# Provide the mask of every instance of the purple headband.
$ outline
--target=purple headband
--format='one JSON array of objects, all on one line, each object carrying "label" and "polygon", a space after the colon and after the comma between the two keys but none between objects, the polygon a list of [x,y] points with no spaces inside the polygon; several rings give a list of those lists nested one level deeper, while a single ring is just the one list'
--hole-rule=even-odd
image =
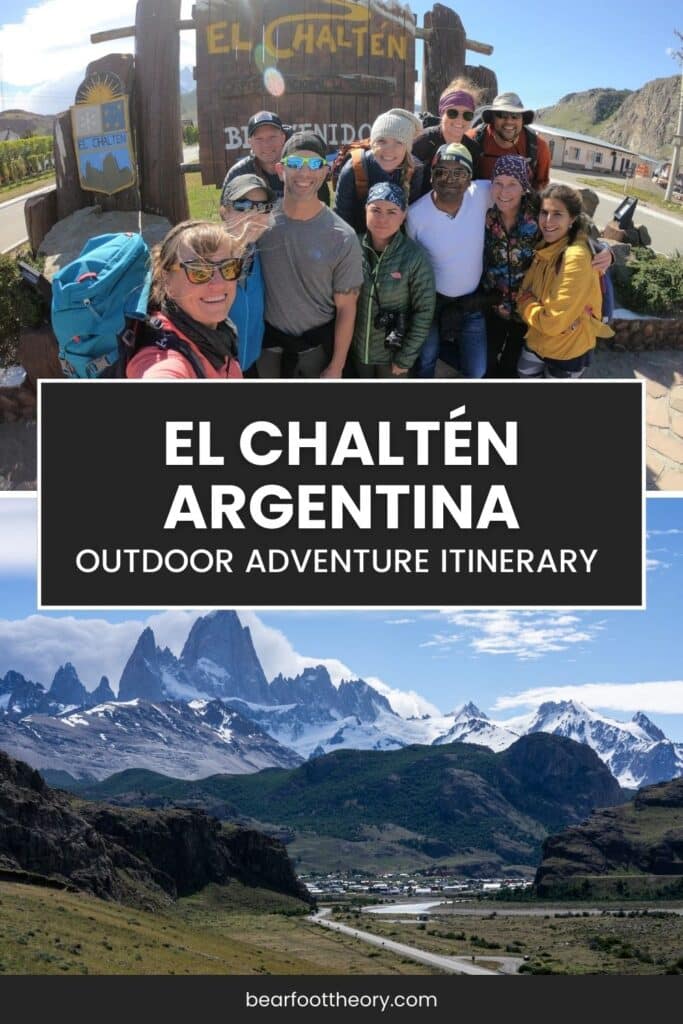
[{"label": "purple headband", "polygon": [[460,90],[446,93],[439,101],[438,110],[439,115],[443,114],[445,110],[451,107],[460,105],[472,111],[475,109],[474,98],[467,92]]},{"label": "purple headband", "polygon": [[494,166],[493,175],[493,179],[501,175],[505,175],[515,178],[521,185],[524,191],[530,191],[531,185],[528,174],[528,164],[524,157],[517,155],[499,157]]}]

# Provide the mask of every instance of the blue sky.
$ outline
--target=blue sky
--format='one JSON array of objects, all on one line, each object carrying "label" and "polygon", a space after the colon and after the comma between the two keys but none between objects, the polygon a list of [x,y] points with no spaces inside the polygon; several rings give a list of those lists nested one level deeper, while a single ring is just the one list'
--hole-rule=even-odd
[{"label": "blue sky", "polygon": [[[402,713],[421,713],[433,706],[445,712],[471,699],[494,718],[516,716],[545,699],[576,699],[617,719],[629,719],[637,709],[645,711],[671,738],[683,742],[683,656],[679,637],[683,612],[683,499],[650,498],[647,503],[648,547],[647,610],[626,612],[511,611],[357,612],[324,611],[239,613],[243,623],[249,625],[267,676],[296,674],[307,665],[325,662],[335,680],[359,676],[378,684]],[[102,673],[107,674],[114,686],[144,622],[153,627],[158,643],[178,652],[198,612],[36,613],[36,540],[34,499],[0,498],[0,677],[11,667],[48,686],[58,666],[71,659],[88,689],[95,688]]]},{"label": "blue sky", "polygon": [[[679,68],[666,51],[679,46],[674,29],[683,30],[680,0],[661,0],[646,7],[639,0],[599,3],[588,0],[574,0],[570,5],[549,4],[543,0],[527,0],[520,4],[499,0],[456,0],[450,5],[459,13],[469,38],[494,45],[492,57],[471,53],[468,59],[474,64],[482,63],[495,69],[501,91],[516,90],[528,106],[547,106],[568,93],[593,87],[638,88],[648,80],[675,74]],[[69,106],[88,61],[111,51],[131,50],[132,39],[92,46],[88,39],[92,32],[134,23],[135,0],[111,0],[106,4],[86,4],[81,0],[48,0],[29,4],[16,0],[3,0],[0,27],[0,79],[3,83],[1,107],[19,106],[41,113],[55,113]],[[181,64],[194,64],[192,32],[181,33]],[[414,0],[410,5],[422,26],[425,12],[433,7],[432,0]],[[182,17],[189,17],[193,0],[183,0]]]}]

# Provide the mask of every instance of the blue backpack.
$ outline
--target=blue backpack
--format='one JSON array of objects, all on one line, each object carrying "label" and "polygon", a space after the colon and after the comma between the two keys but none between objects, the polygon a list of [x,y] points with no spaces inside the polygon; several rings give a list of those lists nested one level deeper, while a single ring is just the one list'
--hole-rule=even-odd
[{"label": "blue backpack", "polygon": [[119,337],[131,321],[146,321],[151,279],[149,250],[141,234],[117,233],[93,237],[86,243],[78,257],[60,270],[52,280],[52,326],[59,343],[59,356],[64,374],[69,377],[90,378],[115,375],[120,360]]}]

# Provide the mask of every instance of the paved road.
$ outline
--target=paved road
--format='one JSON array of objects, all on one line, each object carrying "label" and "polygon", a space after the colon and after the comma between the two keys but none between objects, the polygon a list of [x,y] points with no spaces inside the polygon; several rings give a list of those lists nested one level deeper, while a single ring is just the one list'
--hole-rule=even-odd
[{"label": "paved road", "polygon": [[[24,205],[29,195],[24,195],[7,202],[0,204],[0,252],[4,252],[27,239],[24,215]],[[37,190],[30,195],[36,195],[49,190],[53,186],[48,186]]]},{"label": "paved road", "polygon": [[[310,916],[309,920],[331,930],[336,931],[424,964],[436,967],[449,973],[484,976],[498,976],[499,972],[484,968],[463,958],[452,957],[436,954],[387,939],[383,939],[374,934],[356,929],[340,923],[327,920],[330,909],[326,908]],[[514,958],[502,958],[506,960],[515,960],[515,968],[524,961]]]},{"label": "paved road", "polygon": [[[635,212],[634,221],[636,226],[645,225],[649,230],[652,240],[652,247],[658,252],[670,254],[677,250],[683,252],[683,206],[680,217],[646,204],[640,200]],[[625,191],[621,196],[600,190],[600,177],[595,177],[595,184],[590,186],[598,195],[600,200],[594,219],[599,228],[603,228],[608,223],[617,207],[628,192],[629,185],[634,183],[624,179],[614,179]],[[551,181],[569,184],[579,188],[586,187],[585,183],[579,182],[577,178],[587,178],[592,176],[551,168]]]}]

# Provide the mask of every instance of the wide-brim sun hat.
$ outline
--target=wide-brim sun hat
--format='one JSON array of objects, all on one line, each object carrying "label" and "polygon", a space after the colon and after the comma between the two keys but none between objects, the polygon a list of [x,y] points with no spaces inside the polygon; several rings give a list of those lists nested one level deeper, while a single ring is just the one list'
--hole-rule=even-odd
[{"label": "wide-brim sun hat", "polygon": [[518,95],[512,92],[508,92],[497,95],[490,105],[481,108],[481,118],[486,123],[491,123],[494,113],[521,113],[525,125],[532,122],[536,112],[531,108],[526,108]]}]

